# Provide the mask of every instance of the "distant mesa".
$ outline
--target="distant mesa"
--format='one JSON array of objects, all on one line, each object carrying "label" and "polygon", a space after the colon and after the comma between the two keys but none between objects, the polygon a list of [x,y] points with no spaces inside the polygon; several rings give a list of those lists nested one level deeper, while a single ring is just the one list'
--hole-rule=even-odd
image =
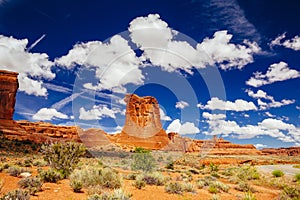
[{"label": "distant mesa", "polygon": [[[149,96],[144,97],[140,97],[135,94],[127,94],[124,99],[126,103],[126,115],[124,127],[120,133],[112,135],[105,133],[103,130],[91,128],[93,129],[84,130],[76,126],[59,126],[44,122],[31,122],[23,120],[17,122],[13,120],[13,116],[16,99],[16,94],[18,87],[18,73],[0,70],[0,136],[10,139],[25,140],[30,140],[38,143],[42,143],[48,141],[74,141],[83,142],[86,146],[91,148],[101,146],[113,146],[121,148],[125,150],[131,150],[138,146],[153,150],[179,151],[186,152],[200,152],[202,155],[207,153],[221,155],[244,154],[263,154],[258,150],[252,145],[246,145],[234,144],[221,138],[214,137],[212,140],[196,140],[180,136],[178,133],[166,133],[162,126],[160,119],[159,105],[157,100],[153,97]],[[291,148],[287,150],[280,150],[280,153],[288,152],[287,155],[300,155],[300,150]],[[274,154],[275,150],[271,149],[266,149],[262,151],[265,154]]]}]

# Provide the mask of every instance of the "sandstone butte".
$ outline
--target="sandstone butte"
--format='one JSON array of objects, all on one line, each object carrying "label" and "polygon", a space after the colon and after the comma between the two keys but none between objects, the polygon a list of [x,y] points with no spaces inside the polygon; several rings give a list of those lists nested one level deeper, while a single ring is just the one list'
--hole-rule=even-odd
[{"label": "sandstone butte", "polygon": [[268,149],[261,151],[257,150],[252,144],[246,145],[234,144],[221,138],[214,137],[212,140],[195,140],[183,137],[176,133],[167,133],[163,130],[160,118],[159,105],[156,99],[150,96],[140,97],[134,94],[127,94],[124,99],[127,104],[126,109],[126,114],[125,125],[120,133],[112,135],[106,133],[102,130],[98,129],[93,129],[83,130],[77,126],[59,126],[44,122],[13,121],[14,107],[16,100],[16,94],[18,87],[18,73],[0,70],[0,135],[9,139],[26,140],[30,140],[39,143],[50,141],[82,141],[87,147],[91,147],[107,145],[115,145],[125,149],[130,150],[137,146],[155,150],[165,150],[189,152],[197,152],[223,155],[240,154],[275,154],[300,155],[300,148],[291,148],[286,151],[282,148],[279,152],[273,149]]}]

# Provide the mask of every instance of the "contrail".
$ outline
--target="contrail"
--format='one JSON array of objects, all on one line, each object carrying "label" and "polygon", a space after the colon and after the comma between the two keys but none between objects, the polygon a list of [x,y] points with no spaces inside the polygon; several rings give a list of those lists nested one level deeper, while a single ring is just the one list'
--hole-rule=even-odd
[{"label": "contrail", "polygon": [[44,34],[39,38],[28,48],[27,48],[26,52],[28,52],[38,44],[46,35],[47,34]]}]

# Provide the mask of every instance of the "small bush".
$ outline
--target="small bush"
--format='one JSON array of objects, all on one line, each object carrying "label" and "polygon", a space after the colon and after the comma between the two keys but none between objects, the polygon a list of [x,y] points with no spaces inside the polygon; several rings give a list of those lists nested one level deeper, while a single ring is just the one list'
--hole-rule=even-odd
[{"label": "small bush", "polygon": [[62,174],[64,178],[69,176],[72,171],[74,170],[78,163],[80,157],[84,156],[86,152],[86,148],[82,144],[73,142],[69,142],[65,143],[55,143],[48,145],[42,145],[41,150],[44,155],[44,160],[48,162],[51,168],[52,168],[58,171]]},{"label": "small bush", "polygon": [[202,180],[198,180],[196,183],[196,185],[198,189],[202,189],[205,185],[205,182]]},{"label": "small bush", "polygon": [[165,178],[161,173],[157,172],[153,172],[155,173],[141,175],[141,177],[136,178],[139,179],[143,180],[146,184],[151,185],[155,185],[159,186],[164,185],[165,181]]},{"label": "small bush", "polygon": [[293,165],[293,168],[300,168],[300,167],[299,163],[298,165]]},{"label": "small bush", "polygon": [[248,183],[241,181],[243,182],[238,183],[238,184],[235,188],[236,190],[244,192],[255,192],[254,188],[252,188]]},{"label": "small bush", "polygon": [[300,174],[296,174],[295,177],[296,182],[300,182]]},{"label": "small bush", "polygon": [[218,181],[211,183],[218,189],[224,192],[228,192],[230,188],[229,186],[221,182]]},{"label": "small bush", "polygon": [[11,191],[6,194],[1,198],[0,199],[3,200],[28,200],[30,199],[30,195],[28,191],[25,191],[20,189],[16,189],[16,190]]},{"label": "small bush", "polygon": [[2,163],[4,164],[0,164],[0,172],[2,172],[4,170],[8,169],[10,166],[10,164],[6,163]]},{"label": "small bush", "polygon": [[167,169],[174,170],[174,162],[172,161],[168,163],[165,167]]},{"label": "small bush", "polygon": [[150,150],[144,149],[146,148],[139,147],[135,147],[135,150],[134,148],[133,153],[150,153]]},{"label": "small bush", "polygon": [[213,194],[211,198],[209,199],[212,200],[219,200],[220,199],[218,195],[217,194]]},{"label": "small bush", "polygon": [[282,177],[284,174],[285,173],[280,170],[274,170],[272,173],[273,176],[276,177]]},{"label": "small bush", "polygon": [[145,172],[149,172],[153,171],[156,166],[156,163],[154,158],[149,152],[147,153],[137,153],[133,154],[133,160],[131,164],[132,171],[133,170],[140,170]]},{"label": "small bush", "polygon": [[209,168],[210,166],[210,172],[217,172],[218,170],[218,166],[213,163],[210,163]]},{"label": "small bush", "polygon": [[31,177],[25,177],[27,178],[22,178],[18,183],[18,184],[21,188],[26,190],[32,195],[33,195],[37,192],[40,191],[43,184],[39,178]]},{"label": "small bush", "polygon": [[181,195],[182,194],[184,190],[182,185],[178,182],[170,182],[172,183],[168,183],[165,187],[165,191],[168,193],[179,194]]},{"label": "small bush", "polygon": [[133,187],[134,185],[137,189],[141,189],[145,187],[146,185],[145,181],[141,180],[135,180],[133,184]]},{"label": "small bush", "polygon": [[256,200],[256,196],[252,193],[250,192],[246,192],[244,195],[243,200]]},{"label": "small bush", "polygon": [[209,174],[211,174],[211,176],[218,178],[221,176],[215,171],[213,171]]},{"label": "small bush", "polygon": [[126,177],[125,175],[125,179],[130,180],[136,180],[137,176],[137,174],[135,173],[132,173],[128,174]]},{"label": "small bush", "polygon": [[58,172],[53,169],[48,169],[47,171],[41,170],[39,171],[39,175],[38,175],[40,179],[44,182],[56,183],[60,180],[62,180],[63,176]]},{"label": "small bush", "polygon": [[[289,198],[293,200],[297,200],[300,199],[300,193],[299,189],[298,189],[294,187],[289,186],[285,186],[283,189],[283,194],[282,192],[281,197],[285,197],[285,198],[286,199],[290,199]],[[280,198],[283,200],[284,198]]]},{"label": "small bush", "polygon": [[91,196],[89,196],[87,200],[130,200],[131,195],[129,194],[123,193],[125,192],[121,189],[117,189],[112,192],[114,193],[108,194],[110,193],[105,193],[101,195],[95,194]]},{"label": "small bush", "polygon": [[218,188],[213,184],[211,184],[210,186],[209,184],[208,190],[210,193],[214,193],[214,194],[219,192]]},{"label": "small bush", "polygon": [[75,170],[70,176],[70,180],[71,179],[77,180],[82,182],[84,187],[94,186],[96,185],[100,185],[104,187],[113,189],[120,188],[121,186],[121,179],[119,175],[113,170],[109,168],[101,169],[88,168],[88,169],[79,170]]},{"label": "small bush", "polygon": [[80,192],[83,186],[83,183],[79,180],[75,180],[77,179],[70,178],[70,185],[74,192]]},{"label": "small bush", "polygon": [[16,177],[20,175],[22,173],[26,171],[26,170],[20,167],[15,166],[11,166],[5,171],[11,176],[12,176]]},{"label": "small bush", "polygon": [[182,187],[183,185],[183,190],[186,192],[194,192],[195,191],[194,186],[192,183],[183,183]]}]

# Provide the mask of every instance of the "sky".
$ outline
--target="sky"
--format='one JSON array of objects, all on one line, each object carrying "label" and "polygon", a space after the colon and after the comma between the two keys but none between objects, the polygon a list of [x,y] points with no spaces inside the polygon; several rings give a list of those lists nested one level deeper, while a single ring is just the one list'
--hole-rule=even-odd
[{"label": "sky", "polygon": [[213,0],[119,1],[47,0],[0,0],[0,69],[18,72],[19,86],[14,116],[14,120],[44,121],[62,125],[77,125],[83,128],[98,127],[111,134],[119,132],[124,124],[126,104],[123,100],[125,93],[134,93],[141,96],[153,96],[158,100],[163,128],[168,132],[175,131],[187,137],[198,139],[207,139],[216,135],[232,142],[243,144],[253,144],[258,148],[300,146],[300,31],[299,12],[300,2],[296,0],[285,2],[274,0],[271,4],[267,1],[255,0]]}]

